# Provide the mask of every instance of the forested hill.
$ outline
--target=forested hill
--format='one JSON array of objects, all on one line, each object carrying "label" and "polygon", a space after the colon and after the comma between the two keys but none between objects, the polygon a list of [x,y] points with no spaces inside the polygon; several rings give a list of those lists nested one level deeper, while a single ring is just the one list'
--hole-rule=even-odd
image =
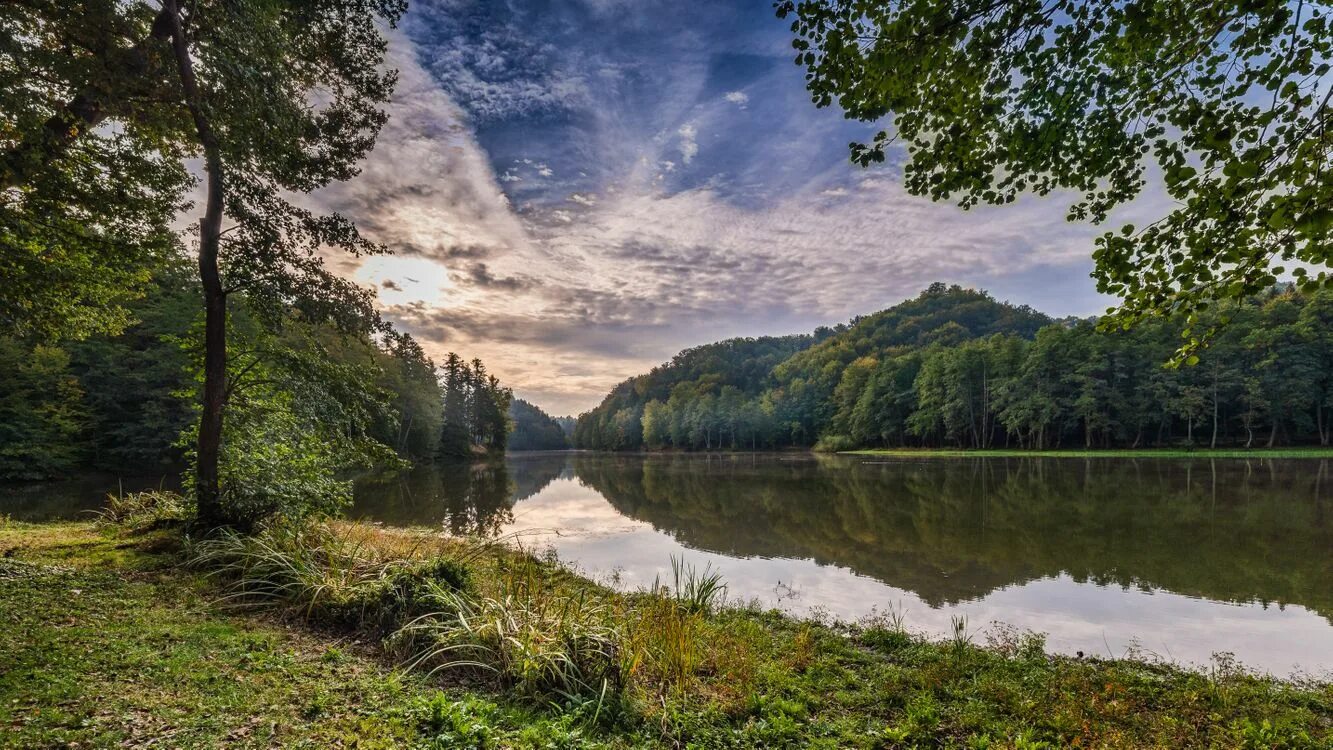
[{"label": "forested hill", "polygon": [[686,447],[811,445],[818,436],[835,388],[847,366],[866,356],[1002,333],[1030,337],[1051,319],[1030,309],[1001,303],[982,292],[935,284],[915,298],[869,316],[854,318],[849,324],[820,328],[810,335],[734,339],[685,350],[667,363],[617,386],[596,409],[580,416],[575,432],[575,445],[580,448],[622,450],[671,446]]},{"label": "forested hill", "polygon": [[515,398],[510,402],[508,414],[512,427],[508,438],[508,450],[517,451],[559,450],[568,449],[570,445],[568,437],[560,422],[535,405],[520,398]]},{"label": "forested hill", "polygon": [[579,416],[572,441],[579,448],[614,450],[636,450],[643,447],[642,420],[647,404],[671,401],[678,404],[699,402],[704,408],[713,409],[720,398],[726,409],[737,410],[774,384],[772,377],[773,369],[794,354],[810,347],[822,336],[833,336],[834,330],[825,328],[813,335],[795,335],[780,337],[737,338],[684,350],[668,362],[643,375],[632,378],[616,386],[595,410]]},{"label": "forested hill", "polygon": [[1184,321],[1159,319],[1141,323],[1129,332],[1099,333],[1092,321],[1056,321],[1028,307],[1001,303],[982,292],[935,284],[912,300],[811,336],[729,341],[681,352],[672,362],[617,386],[597,408],[581,416],[575,432],[575,447],[613,450],[898,447],[1024,448],[1225,445],[1329,444],[1333,403],[1333,292],[1304,295],[1282,287],[1245,302],[1215,305],[1194,327],[1203,331],[1225,317],[1228,322],[1193,366],[1167,367],[1185,329]]}]

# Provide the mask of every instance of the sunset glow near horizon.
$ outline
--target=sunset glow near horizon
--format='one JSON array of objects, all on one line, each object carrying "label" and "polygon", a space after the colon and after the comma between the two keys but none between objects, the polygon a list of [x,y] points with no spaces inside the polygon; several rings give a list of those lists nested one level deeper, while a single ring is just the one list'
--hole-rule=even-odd
[{"label": "sunset glow near horizon", "polygon": [[391,35],[390,63],[401,71],[388,122],[358,178],[315,194],[321,208],[343,212],[395,256],[337,262],[343,274],[377,287],[386,316],[418,339],[437,361],[448,351],[479,358],[520,396],[555,414],[576,414],[595,406],[614,384],[667,360],[680,349],[732,337],[799,333],[891,306],[937,280],[986,289],[997,297],[1060,316],[1098,314],[1109,304],[1090,280],[1092,239],[1102,228],[1064,223],[1068,197],[1021,201],[1014,207],[965,210],[905,194],[899,161],[865,170],[848,163],[847,143],[873,134],[877,126],[845,121],[837,108],[818,110],[811,104],[792,54],[788,29],[765,2],[683,2],[665,14],[661,6],[625,0],[418,1]]}]

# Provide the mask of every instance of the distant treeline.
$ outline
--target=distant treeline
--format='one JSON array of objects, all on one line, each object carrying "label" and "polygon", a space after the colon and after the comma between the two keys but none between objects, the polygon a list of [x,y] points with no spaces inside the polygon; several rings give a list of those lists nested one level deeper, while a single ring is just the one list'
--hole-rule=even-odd
[{"label": "distant treeline", "polygon": [[[287,465],[277,455],[317,455],[322,465],[352,469],[504,451],[509,434],[509,394],[477,359],[468,364],[451,353],[440,372],[411,337],[388,330],[372,336],[347,335],[291,317],[276,334],[254,323],[240,296],[232,309],[230,387],[226,440],[239,477],[248,479]],[[150,292],[128,309],[136,322],[119,335],[43,344],[0,336],[0,479],[42,479],[90,469],[149,475],[180,470],[186,463],[196,420],[201,358],[198,291],[182,261],[160,271]]]},{"label": "distant treeline", "polygon": [[1167,366],[1187,327],[1179,320],[1149,321],[1123,332],[1099,332],[1092,320],[1055,321],[1027,307],[1000,303],[984,293],[936,283],[915,299],[812,336],[732,340],[684,351],[671,362],[617,386],[597,408],[580,416],[575,433],[576,447],[613,450],[904,447],[1021,448],[1329,444],[1333,392],[1333,292],[1303,295],[1284,288],[1245,303],[1213,306],[1194,327],[1198,331],[1226,322],[1196,363]]},{"label": "distant treeline", "polygon": [[570,447],[569,436],[564,423],[573,423],[570,417],[554,418],[535,405],[522,399],[514,398],[509,405],[509,417],[512,429],[507,449],[515,451],[563,450]]}]

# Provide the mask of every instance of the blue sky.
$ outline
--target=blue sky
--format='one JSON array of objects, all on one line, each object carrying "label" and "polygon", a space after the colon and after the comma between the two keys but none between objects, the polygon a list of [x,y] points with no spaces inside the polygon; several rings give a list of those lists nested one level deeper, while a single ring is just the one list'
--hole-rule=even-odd
[{"label": "blue sky", "polygon": [[681,348],[735,336],[802,332],[892,305],[936,280],[978,287],[1057,315],[1099,313],[1107,304],[1088,277],[1093,227],[1064,224],[1065,198],[1033,199],[1002,209],[962,210],[904,194],[895,161],[866,171],[847,162],[847,144],[878,129],[812,106],[803,86],[803,71],[792,63],[789,31],[764,0],[652,3],[635,0],[424,0],[414,3],[391,39],[391,63],[401,71],[390,120],[359,178],[318,195],[324,207],[348,213],[371,236],[391,246],[396,256],[343,265],[347,274],[378,287],[385,311],[437,356],[451,350],[481,358],[521,395],[556,413],[576,413],[595,405],[612,385],[667,359]]}]

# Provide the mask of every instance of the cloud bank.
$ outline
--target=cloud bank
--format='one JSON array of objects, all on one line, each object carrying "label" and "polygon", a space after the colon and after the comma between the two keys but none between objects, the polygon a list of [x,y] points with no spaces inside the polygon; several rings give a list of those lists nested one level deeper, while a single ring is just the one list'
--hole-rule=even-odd
[{"label": "cloud bank", "polygon": [[342,266],[344,272],[378,289],[386,313],[438,357],[449,350],[480,358],[519,394],[556,413],[576,413],[595,405],[611,386],[667,359],[681,348],[733,336],[800,332],[889,306],[937,280],[977,286],[1055,314],[1091,314],[1106,307],[1087,277],[1093,228],[1065,224],[1059,199],[968,212],[907,195],[893,163],[868,171],[847,164],[846,144],[868,130],[808,103],[800,70],[791,64],[785,27],[752,3],[688,3],[670,18],[629,0],[553,0],[549,2],[442,0],[415,3],[391,43],[391,63],[401,72],[388,123],[358,178],[317,194],[321,206],[353,217],[367,235],[390,246],[396,255]]}]

